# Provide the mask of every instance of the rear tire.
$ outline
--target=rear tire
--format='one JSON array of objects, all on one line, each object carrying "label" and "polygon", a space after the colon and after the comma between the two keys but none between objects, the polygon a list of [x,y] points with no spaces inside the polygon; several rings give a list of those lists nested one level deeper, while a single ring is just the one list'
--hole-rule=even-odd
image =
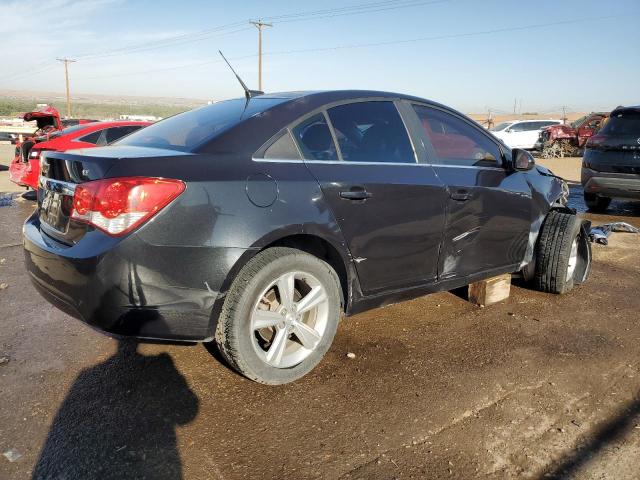
[{"label": "rear tire", "polygon": [[611,202],[611,198],[599,196],[595,194],[584,192],[584,199],[585,203],[589,209],[594,212],[604,212],[609,206]]},{"label": "rear tire", "polygon": [[341,314],[341,292],[338,276],[330,265],[314,256],[292,248],[274,247],[258,253],[240,271],[230,287],[219,318],[215,338],[221,353],[231,366],[241,374],[256,382],[273,385],[291,382],[300,378],[312,370],[320,361],[332,343]]},{"label": "rear tire", "polygon": [[552,210],[548,214],[541,228],[536,248],[536,264],[533,282],[533,287],[537,290],[550,293],[562,294],[571,290],[575,283],[579,283],[587,277],[590,267],[591,256],[588,250],[589,246],[582,237],[581,222],[576,215]]}]

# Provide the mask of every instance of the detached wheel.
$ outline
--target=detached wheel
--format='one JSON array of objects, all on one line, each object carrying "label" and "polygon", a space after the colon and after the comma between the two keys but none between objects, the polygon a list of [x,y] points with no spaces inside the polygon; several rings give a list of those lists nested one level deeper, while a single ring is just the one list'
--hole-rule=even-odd
[{"label": "detached wheel", "polygon": [[588,276],[591,264],[591,251],[589,241],[581,227],[581,221],[576,215],[551,210],[547,216],[541,228],[536,249],[536,261],[533,282],[534,288],[540,291],[559,294],[567,293],[577,284],[582,283]]},{"label": "detached wheel", "polygon": [[340,317],[341,309],[340,283],[337,274],[329,264],[309,254],[292,248],[276,247],[260,252],[245,265],[234,280],[228,293],[217,326],[215,338],[221,352],[230,365],[243,375],[255,381],[266,384],[281,384],[291,382],[304,376],[318,364],[332,343]]},{"label": "detached wheel", "polygon": [[612,199],[607,197],[602,197],[595,194],[589,193],[584,193],[584,197],[585,203],[590,210],[596,212],[602,212],[606,210],[610,204]]}]

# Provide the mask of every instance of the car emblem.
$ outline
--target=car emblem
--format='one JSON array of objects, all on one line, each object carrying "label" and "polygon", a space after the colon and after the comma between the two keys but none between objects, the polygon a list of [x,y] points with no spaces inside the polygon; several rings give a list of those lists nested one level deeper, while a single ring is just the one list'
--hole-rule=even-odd
[{"label": "car emblem", "polygon": [[637,141],[638,144],[640,144],[640,138],[638,138]]}]

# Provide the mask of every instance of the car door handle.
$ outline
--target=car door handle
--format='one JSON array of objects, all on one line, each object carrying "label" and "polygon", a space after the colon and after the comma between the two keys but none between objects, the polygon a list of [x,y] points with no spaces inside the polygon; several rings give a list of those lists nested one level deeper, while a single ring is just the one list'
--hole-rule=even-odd
[{"label": "car door handle", "polygon": [[341,198],[349,200],[365,200],[372,197],[372,193],[368,192],[362,187],[358,187],[348,191],[342,191],[338,194]]},{"label": "car door handle", "polygon": [[459,190],[450,194],[450,198],[457,201],[467,201],[469,198],[469,192],[465,190]]}]

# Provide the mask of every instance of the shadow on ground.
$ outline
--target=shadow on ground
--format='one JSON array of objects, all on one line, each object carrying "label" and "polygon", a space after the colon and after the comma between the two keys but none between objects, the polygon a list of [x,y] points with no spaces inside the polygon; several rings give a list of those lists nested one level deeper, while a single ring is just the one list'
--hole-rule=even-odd
[{"label": "shadow on ground", "polygon": [[619,411],[613,418],[597,427],[588,435],[589,440],[580,444],[555,463],[555,467],[546,471],[540,478],[563,479],[580,478],[579,471],[591,459],[614,443],[622,441],[635,427],[640,411],[640,392],[636,398]]},{"label": "shadow on ground", "polygon": [[147,356],[139,353],[135,341],[120,340],[115,354],[104,362],[81,372],[73,384],[52,425],[33,474],[33,479],[84,478],[119,479],[128,478],[182,479],[182,466],[176,443],[176,426],[189,423],[197,414],[199,401],[175,366],[170,356],[165,353]]}]

